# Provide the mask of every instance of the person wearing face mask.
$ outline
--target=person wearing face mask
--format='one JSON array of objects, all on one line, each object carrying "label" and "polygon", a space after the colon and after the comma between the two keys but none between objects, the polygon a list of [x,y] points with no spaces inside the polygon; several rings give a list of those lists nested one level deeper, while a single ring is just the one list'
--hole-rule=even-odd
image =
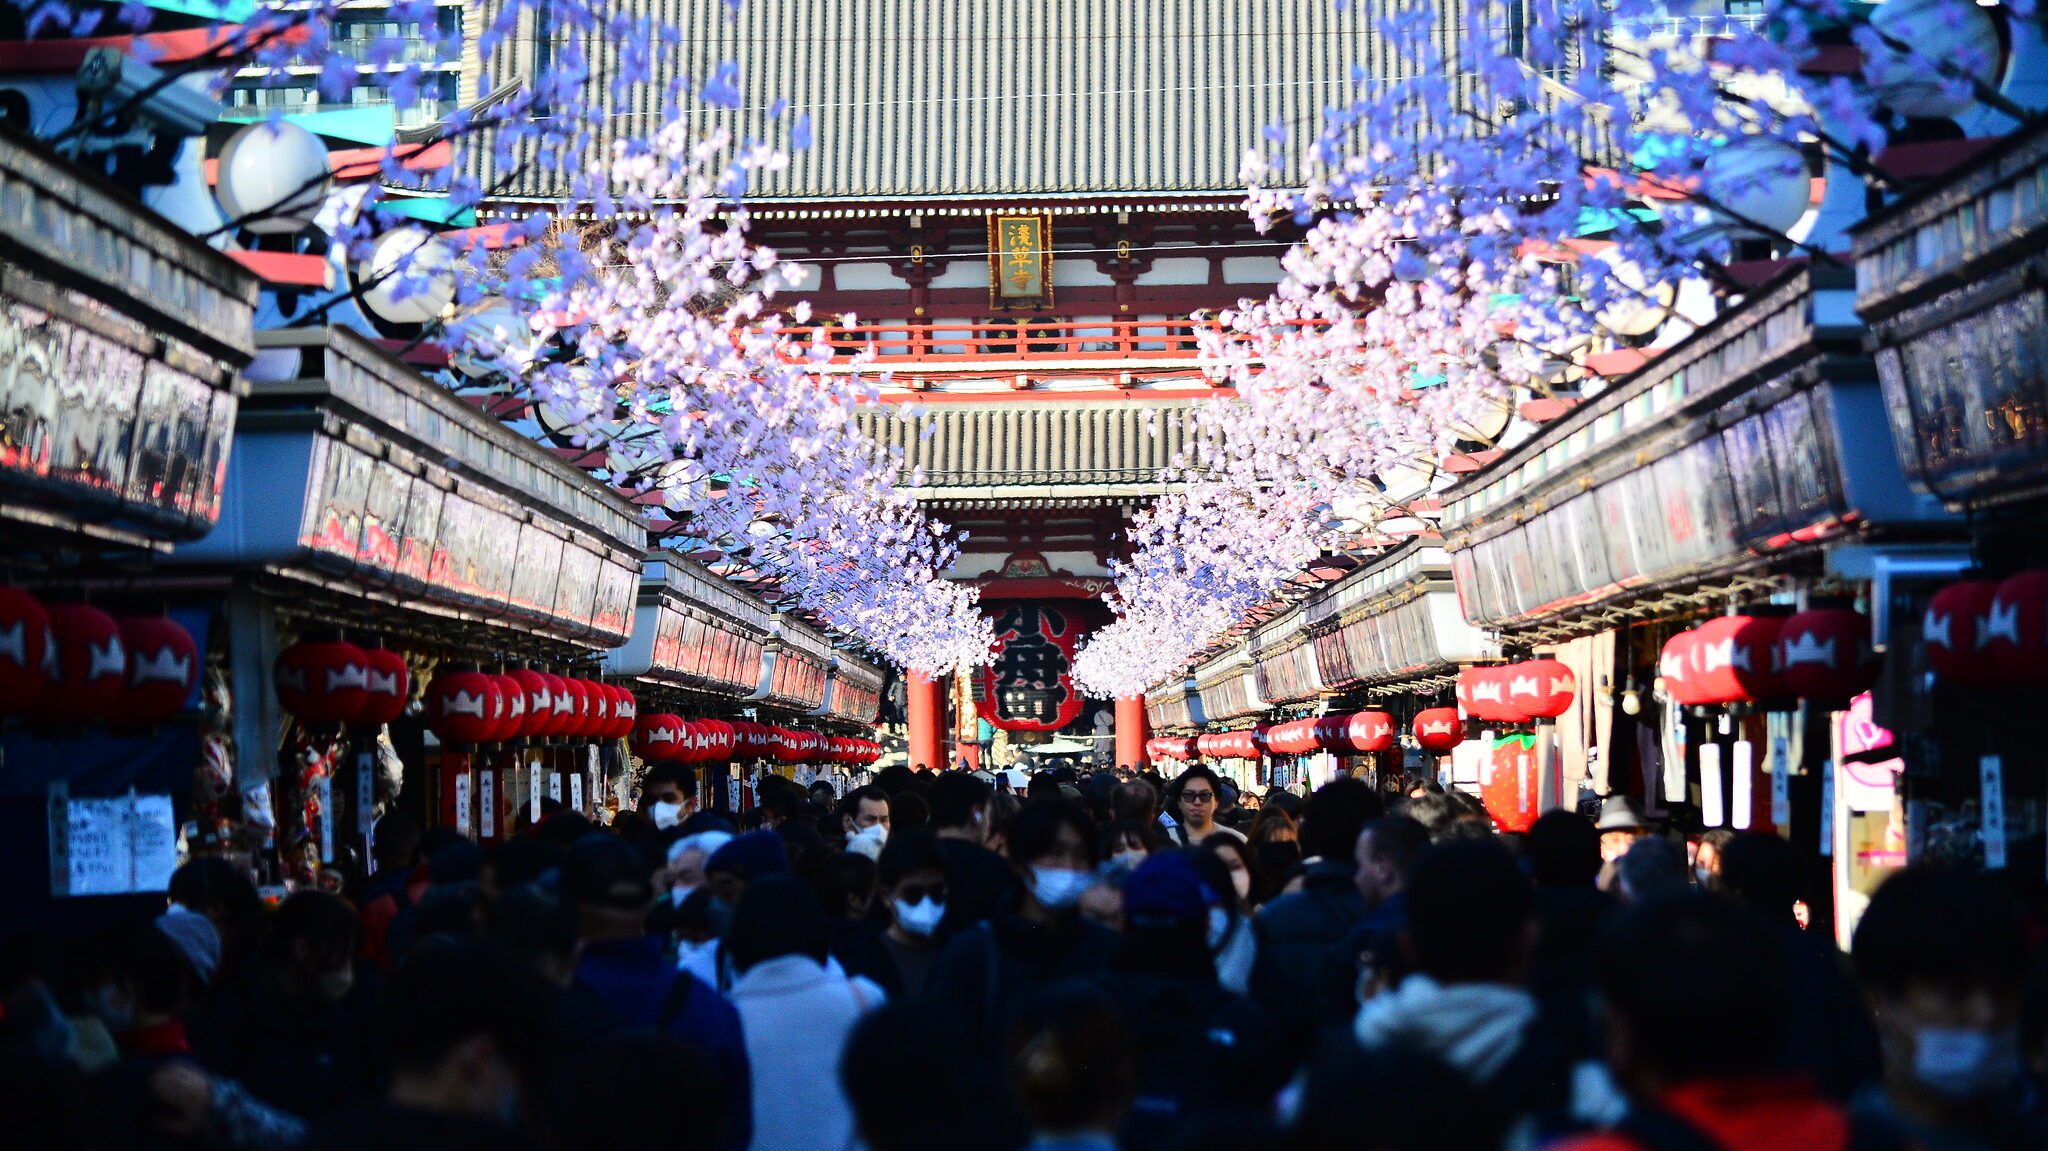
[{"label": "person wearing face mask", "polygon": [[869,785],[850,791],[840,802],[838,810],[847,850],[867,855],[871,859],[876,859],[890,832],[891,822],[891,804],[889,796],[879,786]]},{"label": "person wearing face mask", "polygon": [[1138,1092],[1121,1134],[1124,1151],[1146,1151],[1160,1145],[1170,1133],[1205,1113],[1266,1104],[1287,1075],[1272,1020],[1248,999],[1220,986],[1211,952],[1211,911],[1224,896],[1202,879],[1197,863],[1202,849],[1184,849],[1151,856],[1126,879],[1124,890],[1126,928],[1107,968],[1091,978],[1114,1004],[1137,1049]]},{"label": "person wearing face mask", "polygon": [[894,997],[923,995],[940,948],[939,930],[948,905],[949,888],[946,861],[935,836],[923,831],[907,831],[892,837],[878,861],[878,883],[890,922],[879,938],[889,969],[880,983]]},{"label": "person wearing face mask", "polygon": [[1878,889],[1858,924],[1850,949],[1854,970],[1876,1022],[1883,1065],[1881,1088],[1865,1092],[1852,1103],[1853,1113],[1904,1143],[1937,1151],[2011,1151],[2048,1146],[2048,1124],[2019,1112],[2021,1058],[2019,1028],[2026,964],[2024,932],[2006,896],[1991,878],[1978,874],[1916,866],[1897,873]]},{"label": "person wearing face mask", "polygon": [[1058,980],[1087,976],[1105,965],[1117,941],[1114,933],[1079,916],[1077,903],[1093,881],[1096,840],[1091,820],[1078,805],[1058,799],[1028,803],[1009,824],[1005,843],[1022,888],[991,920],[963,931],[945,947],[932,971],[928,994],[957,1011],[980,1050],[993,1060],[1015,1014],[1035,991]]},{"label": "person wearing face mask", "polygon": [[1215,837],[1197,849],[1186,849],[1210,894],[1206,942],[1215,963],[1219,985],[1236,994],[1249,994],[1250,976],[1256,960],[1256,934],[1253,924],[1253,907],[1249,900],[1254,884],[1244,847],[1227,838]]},{"label": "person wearing face mask", "polygon": [[676,762],[659,762],[649,768],[643,781],[639,809],[651,818],[657,829],[664,830],[679,825],[690,812],[692,798],[690,794],[694,774],[691,768]]},{"label": "person wearing face mask", "polygon": [[670,903],[678,906],[707,881],[706,866],[713,853],[734,839],[733,833],[713,829],[685,835],[671,844],[667,852]]},{"label": "person wearing face mask", "polygon": [[355,962],[361,938],[357,914],[340,896],[303,889],[286,899],[270,917],[255,962],[222,971],[203,1009],[187,1023],[193,1051],[209,1070],[240,1082],[263,1102],[315,1122],[363,1099],[371,1088],[373,1040],[368,1032],[379,990],[368,978],[359,982]]}]

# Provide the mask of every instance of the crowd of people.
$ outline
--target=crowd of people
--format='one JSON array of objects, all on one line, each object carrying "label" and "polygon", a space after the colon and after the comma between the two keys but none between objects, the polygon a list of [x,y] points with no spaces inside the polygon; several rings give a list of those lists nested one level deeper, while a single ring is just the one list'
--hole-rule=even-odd
[{"label": "crowd of people", "polygon": [[487,847],[392,812],[377,825],[374,872],[343,895],[303,889],[269,907],[240,868],[199,857],[177,870],[164,908],[75,940],[20,934],[0,969],[0,1144],[25,1149],[679,1148],[683,1151],[1255,1151],[1520,1151],[2035,1151],[2048,1146],[2048,984],[2041,919],[1993,875],[1908,867],[1874,892],[1846,955],[1798,921],[1801,863],[1788,841],[1763,832],[1674,838],[1618,799],[1596,820],[1558,809],[1521,834],[1498,834],[1477,799],[1424,781],[1394,792],[1339,778],[1304,797],[1275,788],[1256,802],[1199,764],[1171,780],[1127,770],[1036,777],[1016,796],[969,772],[894,768],[843,795],[770,776],[746,813],[691,812],[687,775],[659,767],[609,828],[560,810]]}]

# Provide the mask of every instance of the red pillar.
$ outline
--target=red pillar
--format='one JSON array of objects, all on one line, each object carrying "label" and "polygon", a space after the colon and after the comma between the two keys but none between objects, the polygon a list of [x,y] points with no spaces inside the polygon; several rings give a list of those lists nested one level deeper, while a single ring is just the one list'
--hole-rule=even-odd
[{"label": "red pillar", "polygon": [[933,770],[942,770],[946,765],[944,750],[945,703],[939,680],[914,671],[909,674],[907,686],[908,757],[912,768],[922,764]]},{"label": "red pillar", "polygon": [[1115,758],[1117,766],[1143,767],[1147,762],[1145,744],[1150,736],[1144,696],[1119,696],[1115,702]]}]

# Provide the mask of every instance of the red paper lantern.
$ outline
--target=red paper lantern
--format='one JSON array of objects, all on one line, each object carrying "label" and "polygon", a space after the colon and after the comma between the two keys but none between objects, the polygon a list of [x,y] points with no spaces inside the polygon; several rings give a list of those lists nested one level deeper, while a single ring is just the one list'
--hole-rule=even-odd
[{"label": "red paper lantern", "polygon": [[582,733],[586,739],[602,739],[611,727],[613,699],[605,685],[599,681],[588,680],[584,681],[589,703],[589,713]]},{"label": "red paper lantern", "polygon": [[428,684],[423,701],[425,722],[442,742],[454,745],[475,745],[493,741],[503,709],[501,687],[496,677],[473,669],[440,673]]},{"label": "red paper lantern", "polygon": [[613,685],[613,713],[612,730],[607,738],[618,739],[627,738],[637,721],[638,713],[637,699],[630,690],[620,685]]},{"label": "red paper lantern", "polygon": [[731,759],[736,735],[732,723],[713,719],[698,722],[705,736],[700,759],[715,762]]},{"label": "red paper lantern", "polygon": [[1688,706],[1703,702],[1696,684],[1692,649],[1698,638],[1696,632],[1687,629],[1675,635],[1665,643],[1660,651],[1658,673],[1662,680],[1664,693],[1677,705]]},{"label": "red paper lantern", "polygon": [[46,689],[47,681],[45,667],[51,656],[49,615],[41,603],[27,592],[11,587],[0,587],[0,714],[29,714]]},{"label": "red paper lantern", "polygon": [[374,727],[390,723],[403,713],[410,697],[410,673],[405,658],[400,653],[382,648],[364,649],[367,663],[365,704],[348,719],[353,726]]},{"label": "red paper lantern", "polygon": [[2001,585],[1990,580],[1966,580],[1947,585],[1932,596],[1923,619],[1922,635],[1929,664],[1944,680],[1963,686],[1990,686],[2001,681],[2002,671],[1988,650],[1990,613]]},{"label": "red paper lantern", "polygon": [[1537,659],[1513,664],[1502,670],[1507,683],[1508,703],[1515,712],[1524,717],[1554,718],[1563,714],[1570,708],[1575,696],[1575,680],[1568,667],[1554,659]]},{"label": "red paper lantern", "polygon": [[565,683],[573,711],[562,734],[572,740],[584,740],[591,736],[597,722],[591,683],[580,678],[566,678]]},{"label": "red paper lantern", "polygon": [[685,722],[678,716],[666,713],[658,713],[639,718],[630,736],[630,748],[637,757],[650,762],[685,759],[688,750],[688,733]]},{"label": "red paper lantern", "polygon": [[1449,707],[1424,709],[1416,715],[1412,725],[1413,732],[1419,744],[1424,750],[1436,753],[1449,752],[1464,741],[1464,724],[1457,708]]},{"label": "red paper lantern", "polygon": [[1495,666],[1475,666],[1460,668],[1459,679],[1460,698],[1470,715],[1485,722],[1513,724],[1524,722],[1528,717],[1515,707],[1510,697],[1509,668]]},{"label": "red paper lantern", "polygon": [[521,736],[527,725],[527,700],[524,686],[508,672],[491,676],[498,689],[496,716],[493,737],[487,742],[506,743]]},{"label": "red paper lantern", "polygon": [[1784,622],[1782,618],[1735,615],[1716,618],[1694,629],[1686,652],[1687,690],[1701,704],[1753,703],[1783,698],[1788,694],[1778,670],[1776,643]]},{"label": "red paper lantern", "polygon": [[1203,733],[1195,738],[1195,751],[1203,758],[1221,758],[1225,755],[1228,738],[1225,733]]},{"label": "red paper lantern", "polygon": [[1797,697],[1827,701],[1845,701],[1874,684],[1880,666],[1871,648],[1869,619],[1860,613],[1844,609],[1821,609],[1798,613],[1785,620],[1777,642],[1782,678],[1788,690]]},{"label": "red paper lantern", "polygon": [[518,669],[507,673],[517,685],[524,702],[525,716],[519,736],[529,738],[541,738],[552,728],[554,713],[552,688],[545,674],[531,669]]},{"label": "red paper lantern", "polygon": [[2036,569],[2018,573],[2001,582],[1988,609],[1984,632],[1985,648],[2001,674],[2008,679],[2030,684],[2048,682],[2048,570]]},{"label": "red paper lantern", "polygon": [[273,680],[281,706],[304,724],[338,724],[348,721],[368,702],[368,654],[355,645],[337,641],[301,641],[281,652],[273,668]]},{"label": "red paper lantern", "polygon": [[159,616],[129,616],[116,620],[126,657],[125,684],[116,711],[123,723],[150,724],[167,720],[182,710],[198,681],[199,663],[195,642],[187,630],[170,619]]},{"label": "red paper lantern", "polygon": [[568,678],[550,673],[540,672],[541,678],[548,684],[550,691],[550,704],[546,715],[535,721],[541,727],[537,734],[551,738],[562,738],[567,736],[574,725],[576,717],[575,699]]},{"label": "red paper lantern", "polygon": [[1292,755],[1306,754],[1315,750],[1314,733],[1314,719],[1301,719],[1275,725],[1266,733],[1266,743],[1269,750],[1274,753]]}]

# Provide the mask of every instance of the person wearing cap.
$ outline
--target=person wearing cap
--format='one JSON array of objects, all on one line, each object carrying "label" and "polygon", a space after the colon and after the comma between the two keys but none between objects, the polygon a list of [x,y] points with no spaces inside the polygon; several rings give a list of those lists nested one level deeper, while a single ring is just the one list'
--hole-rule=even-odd
[{"label": "person wearing cap", "polygon": [[646,931],[647,914],[655,897],[650,870],[637,849],[609,835],[589,835],[573,844],[561,867],[562,892],[577,920],[581,952],[575,971],[575,984],[604,1005],[628,1030],[670,1035],[694,1044],[718,1069],[727,1096],[727,1126],[721,1146],[728,1151],[748,1146],[751,1136],[751,1079],[738,1013],[713,987],[670,962],[659,939]]},{"label": "person wearing cap", "polygon": [[1220,986],[1208,942],[1210,908],[1219,897],[1205,884],[1193,859],[1179,850],[1152,855],[1126,878],[1124,890],[1126,928],[1108,966],[1093,978],[1115,1004],[1137,1048],[1138,1093],[1125,1126],[1123,1148],[1134,1151],[1158,1146],[1167,1134],[1207,1110],[1261,1107],[1283,1085],[1286,1073],[1275,1026],[1263,1009]]},{"label": "person wearing cap", "polygon": [[1617,871],[1619,861],[1639,839],[1654,832],[1655,828],[1645,815],[1641,801],[1632,796],[1616,795],[1604,799],[1595,828],[1599,833],[1603,868],[1597,884],[1601,891],[1614,891],[1618,877]]}]

